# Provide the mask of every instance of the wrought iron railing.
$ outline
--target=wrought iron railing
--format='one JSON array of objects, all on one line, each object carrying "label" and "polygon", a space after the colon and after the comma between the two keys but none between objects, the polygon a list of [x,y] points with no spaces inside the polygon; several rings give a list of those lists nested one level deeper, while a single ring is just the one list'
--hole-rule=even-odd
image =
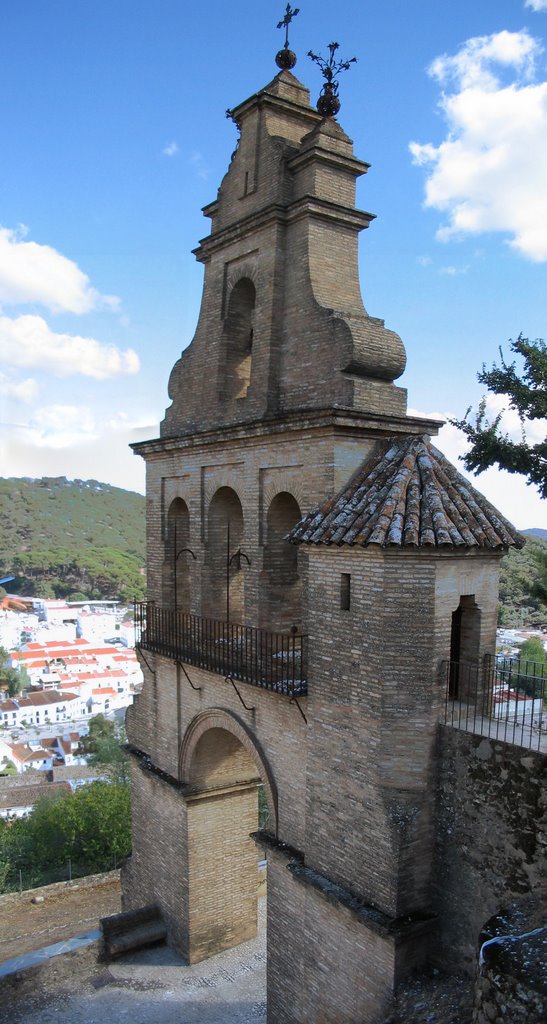
[{"label": "wrought iron railing", "polygon": [[444,723],[457,728],[531,749],[547,750],[547,664],[501,657],[494,659],[486,655],[482,664],[442,661],[441,671],[445,686]]},{"label": "wrought iron railing", "polygon": [[196,616],[144,602],[135,604],[136,646],[148,651],[291,697],[307,695],[307,637],[298,633],[282,634]]}]

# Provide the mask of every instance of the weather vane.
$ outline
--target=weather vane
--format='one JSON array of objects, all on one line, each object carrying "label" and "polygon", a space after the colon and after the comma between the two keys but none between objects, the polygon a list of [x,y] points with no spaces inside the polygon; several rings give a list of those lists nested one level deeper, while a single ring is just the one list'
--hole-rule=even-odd
[{"label": "weather vane", "polygon": [[328,62],[320,55],[315,54],[310,50],[307,55],[318,65],[325,80],[317,104],[317,110],[324,117],[334,117],[340,108],[340,101],[338,95],[339,84],[337,78],[341,71],[350,69],[350,65],[358,60],[355,56],[347,60],[335,60],[335,54],[339,47],[339,42],[333,42],[328,45],[330,54]]},{"label": "weather vane", "polygon": [[284,48],[279,51],[276,56],[275,61],[278,67],[282,70],[288,70],[293,68],[297,61],[296,55],[289,47],[288,33],[290,24],[299,12],[298,8],[292,9],[289,2],[287,4],[285,14],[282,20],[277,23],[277,29],[285,27],[285,41]]}]

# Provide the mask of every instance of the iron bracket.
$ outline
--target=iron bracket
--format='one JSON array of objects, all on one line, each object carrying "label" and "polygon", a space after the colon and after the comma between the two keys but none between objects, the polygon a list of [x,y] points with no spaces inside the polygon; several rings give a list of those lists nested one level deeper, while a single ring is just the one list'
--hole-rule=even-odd
[{"label": "iron bracket", "polygon": [[143,652],[143,648],[139,645],[136,645],[136,650],[138,650],[146,665],[151,674],[155,676],[157,674],[156,671],[151,668],[150,664],[147,659]]},{"label": "iron bracket", "polygon": [[289,703],[291,704],[295,704],[297,707],[300,713],[306,724],[308,724],[307,719],[301,707],[297,698],[296,697],[292,697]]},{"label": "iron bracket", "polygon": [[247,706],[244,701],[230,674],[225,677],[225,682],[231,683],[241,703],[246,710],[251,712],[254,714],[255,710],[256,710],[254,706]]},{"label": "iron bracket", "polygon": [[201,692],[202,688],[203,687],[194,685],[183,663],[177,660],[177,664],[182,670],[186,678],[193,690]]}]

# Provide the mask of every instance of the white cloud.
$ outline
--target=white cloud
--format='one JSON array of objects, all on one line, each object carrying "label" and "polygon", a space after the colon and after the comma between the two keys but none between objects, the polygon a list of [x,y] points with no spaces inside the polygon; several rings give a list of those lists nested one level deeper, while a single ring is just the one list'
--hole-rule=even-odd
[{"label": "white cloud", "polygon": [[535,12],[547,12],[547,0],[525,0],[525,7],[529,8]]},{"label": "white cloud", "polygon": [[193,151],[190,156],[188,162],[193,168],[198,178],[205,180],[209,177],[210,171],[206,164],[202,154],[198,151]]},{"label": "white cloud", "polygon": [[446,88],[441,97],[440,108],[447,124],[447,136],[440,145],[411,143],[410,148],[415,164],[428,168],[425,205],[447,213],[448,221],[436,234],[440,240],[492,231],[501,231],[510,235],[510,244],[517,252],[534,261],[547,261],[547,81],[538,82],[533,79],[542,47],[525,29],[519,32],[505,31],[468,40],[455,55],[438,57],[429,68],[429,74]]},{"label": "white cloud", "polygon": [[36,303],[44,306],[53,312],[63,311],[82,314],[104,307],[118,309],[119,299],[114,296],[103,296],[91,286],[90,280],[75,263],[49,246],[25,240],[27,230],[23,225],[16,231],[0,226],[0,303],[14,305]]},{"label": "white cloud", "polygon": [[[512,523],[520,530],[535,527],[547,528],[547,502],[540,497],[536,487],[527,485],[523,476],[506,472],[493,467],[478,475],[474,475],[466,471],[460,459],[465,453],[468,447],[464,435],[447,421],[437,436],[432,438],[433,445],[437,446],[463,476],[480,492]],[[520,423],[516,414],[509,411],[503,422],[503,428],[516,438],[520,437]],[[461,414],[444,411],[424,412],[408,409],[409,415],[424,416],[428,418],[447,420]],[[491,419],[503,404],[503,396],[487,395],[487,414]],[[527,426],[527,434],[531,442],[541,437],[541,424]]]},{"label": "white cloud", "polygon": [[18,401],[24,403],[30,403],[36,399],[39,389],[38,383],[32,378],[18,381],[10,380],[7,375],[0,373],[0,395],[7,399]]},{"label": "white cloud", "polygon": [[447,265],[439,268],[439,274],[449,276],[454,276],[463,275],[467,274],[469,269],[469,265],[465,265],[461,267],[457,267],[453,265]]},{"label": "white cloud", "polygon": [[[4,476],[18,477],[65,476],[70,479],[93,479],[143,493],[145,488],[145,470],[144,461],[132,453],[128,446],[132,442],[158,436],[158,423],[144,424],[143,420],[133,421],[122,413],[112,416],[117,424],[115,428],[94,416],[89,409],[58,405],[37,410],[27,425],[0,424],[0,462]],[[121,421],[126,424],[122,430]]]},{"label": "white cloud", "polygon": [[97,439],[100,435],[94,416],[89,407],[58,404],[54,404],[35,409],[28,425],[16,427],[17,433],[37,449],[65,449],[81,443]]},{"label": "white cloud", "polygon": [[170,157],[176,155],[179,151],[178,144],[174,141],[172,141],[164,147],[162,151],[163,155]]},{"label": "white cloud", "polygon": [[42,317],[35,315],[24,315],[14,319],[0,316],[0,359],[9,366],[45,370],[61,378],[77,374],[101,380],[120,374],[131,374],[139,371],[139,358],[133,350],[122,351],[115,346],[103,344],[92,338],[53,332]]}]

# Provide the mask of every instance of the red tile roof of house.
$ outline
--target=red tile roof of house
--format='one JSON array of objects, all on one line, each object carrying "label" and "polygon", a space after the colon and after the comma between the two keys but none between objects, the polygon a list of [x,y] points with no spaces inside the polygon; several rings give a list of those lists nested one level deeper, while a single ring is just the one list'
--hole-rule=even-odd
[{"label": "red tile roof of house", "polygon": [[52,757],[52,752],[46,749],[42,748],[34,750],[27,744],[21,743],[7,745],[12,752],[15,759],[22,763],[28,763],[34,761],[42,761]]},{"label": "red tile roof of house", "polygon": [[69,782],[52,782],[54,783],[22,785],[14,789],[6,791],[0,791],[0,808],[5,810],[31,806],[43,797],[49,797],[72,791]]}]

